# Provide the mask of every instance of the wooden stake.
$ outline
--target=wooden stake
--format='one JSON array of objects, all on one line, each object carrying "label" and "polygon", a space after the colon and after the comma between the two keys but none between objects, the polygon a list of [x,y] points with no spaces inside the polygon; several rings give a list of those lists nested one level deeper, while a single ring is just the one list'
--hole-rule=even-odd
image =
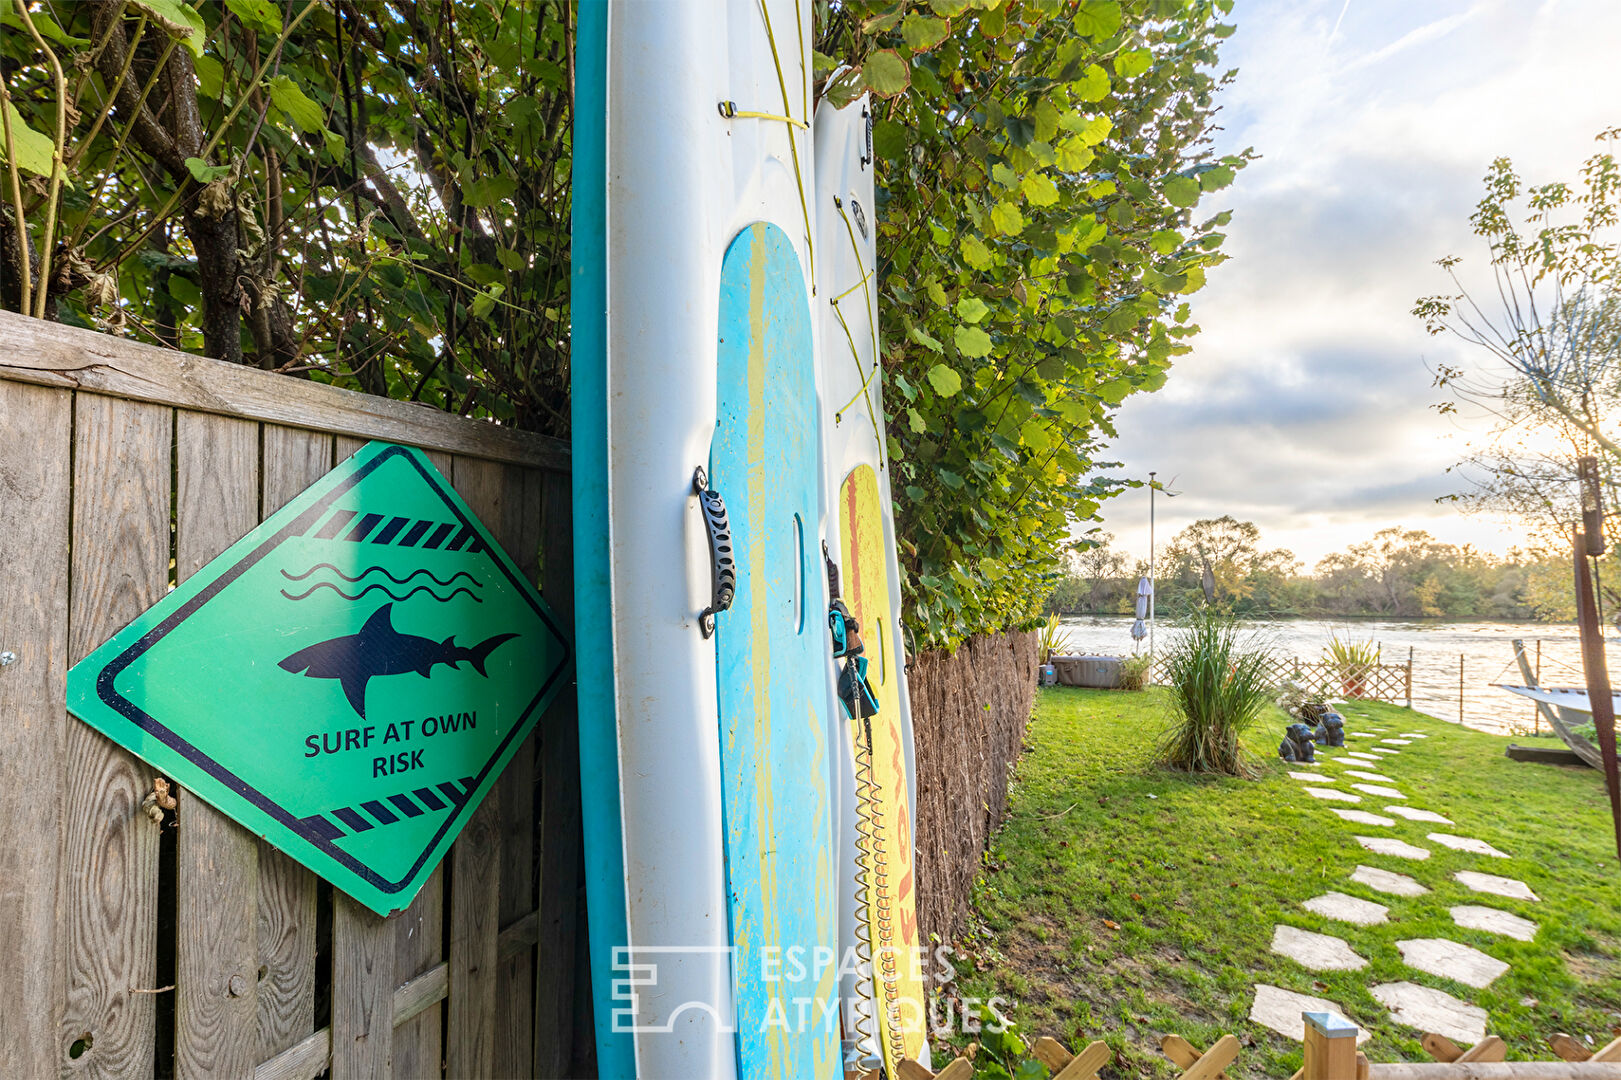
[{"label": "wooden stake", "polygon": [[1353,1080],[1357,1075],[1357,1026],[1337,1014],[1322,1012],[1307,1012],[1303,1014],[1304,1026],[1304,1049],[1303,1080]]}]

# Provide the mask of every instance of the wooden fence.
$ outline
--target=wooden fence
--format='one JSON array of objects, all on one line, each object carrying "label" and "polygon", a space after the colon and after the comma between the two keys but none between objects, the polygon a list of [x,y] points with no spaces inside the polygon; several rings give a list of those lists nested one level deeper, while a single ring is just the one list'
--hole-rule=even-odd
[{"label": "wooden fence", "polygon": [[157,778],[147,765],[63,711],[66,669],[369,439],[421,446],[569,624],[572,619],[569,455],[561,444],[432,411],[0,312],[0,554],[0,824],[0,1072],[15,1077],[316,1078],[564,1076],[576,1041],[576,949],[580,853],[576,719],[571,689],[554,705],[408,910],[386,920],[373,915],[184,790],[161,826],[142,811]]},{"label": "wooden fence", "polygon": [[[1412,659],[1399,664],[1378,663],[1347,665],[1325,660],[1307,661],[1285,656],[1275,656],[1270,660],[1273,683],[1293,682],[1306,691],[1330,700],[1343,699],[1371,700],[1412,705]],[[1149,669],[1149,682],[1159,685],[1168,683],[1165,657],[1157,656]]]},{"label": "wooden fence", "polygon": [[[1621,1080],[1621,1037],[1596,1050],[1589,1050],[1567,1034],[1556,1034],[1546,1041],[1559,1060],[1508,1062],[1506,1042],[1490,1034],[1467,1050],[1461,1050],[1445,1037],[1426,1033],[1421,1044],[1434,1060],[1426,1063],[1372,1063],[1357,1048],[1358,1028],[1342,1018],[1326,1013],[1307,1013],[1302,1015],[1304,1064],[1289,1080]],[[1178,1070],[1178,1080],[1225,1080],[1225,1069],[1239,1060],[1244,1044],[1235,1036],[1227,1033],[1206,1051],[1173,1034],[1162,1037],[1160,1050]],[[1113,1063],[1115,1053],[1104,1041],[1093,1041],[1074,1054],[1054,1038],[1041,1037],[1030,1050],[1050,1072],[1052,1080],[1098,1080],[1098,1070]],[[977,1047],[971,1045],[966,1052],[935,1072],[907,1059],[897,1069],[899,1080],[973,1080]],[[859,1080],[879,1080],[876,1070]]]}]

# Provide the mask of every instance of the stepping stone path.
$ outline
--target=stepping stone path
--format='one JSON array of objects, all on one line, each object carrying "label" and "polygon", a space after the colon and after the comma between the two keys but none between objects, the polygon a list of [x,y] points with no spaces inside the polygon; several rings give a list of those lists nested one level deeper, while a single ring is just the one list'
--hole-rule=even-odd
[{"label": "stepping stone path", "polygon": [[1427,849],[1406,843],[1400,840],[1386,837],[1374,837],[1357,836],[1353,838],[1365,848],[1375,853],[1414,860],[1427,860],[1432,853]]},{"label": "stepping stone path", "polygon": [[1502,910],[1483,906],[1462,905],[1453,907],[1449,910],[1456,924],[1462,928],[1480,930],[1528,942],[1533,940],[1538,929],[1538,924]]},{"label": "stepping stone path", "polygon": [[1509,969],[1510,965],[1472,947],[1445,939],[1432,938],[1398,941],[1396,945],[1406,963],[1417,970],[1440,977],[1449,978],[1477,989],[1486,987]]},{"label": "stepping stone path", "polygon": [[1281,924],[1276,926],[1271,945],[1272,952],[1291,958],[1304,967],[1314,971],[1357,970],[1367,966],[1367,960],[1354,952],[1346,941],[1335,936],[1316,933]]},{"label": "stepping stone path", "polygon": [[1451,820],[1431,811],[1404,806],[1391,805],[1384,808],[1386,812],[1398,815],[1409,820],[1431,822],[1443,824],[1454,824]]},{"label": "stepping stone path", "polygon": [[1362,865],[1358,865],[1350,877],[1352,881],[1365,885],[1379,892],[1397,896],[1414,897],[1426,894],[1429,890],[1414,879],[1402,874]]},{"label": "stepping stone path", "polygon": [[[1335,1003],[1266,984],[1256,984],[1256,993],[1249,1019],[1296,1041],[1302,1041],[1304,1026],[1301,1014],[1305,1012],[1327,1012],[1345,1016],[1345,1011]],[[1359,1027],[1357,1038],[1358,1045],[1371,1037],[1371,1033]]]},{"label": "stepping stone path", "polygon": [[1336,789],[1312,787],[1302,789],[1316,798],[1328,800],[1356,803],[1361,801],[1360,796],[1353,795]]},{"label": "stepping stone path", "polygon": [[[1488,1012],[1441,990],[1402,980],[1370,987],[1368,992],[1388,1009],[1392,1021],[1472,1045],[1485,1037]],[[1396,941],[1404,963],[1416,971],[1478,989],[1486,988],[1510,969],[1510,965],[1472,946],[1440,937]],[[1361,970],[1369,963],[1342,938],[1279,923],[1274,929],[1271,949],[1311,971]],[[1409,796],[1391,786],[1397,779],[1369,769],[1390,767],[1398,749],[1429,735],[1406,731],[1399,737],[1384,737],[1367,752],[1347,749],[1339,760],[1323,752],[1321,760],[1344,766],[1344,777],[1367,781],[1348,785],[1366,795],[1405,801]],[[1335,1003],[1258,983],[1249,1019],[1298,1041],[1302,1035],[1301,1012],[1313,1011],[1345,1014]],[[1481,905],[1458,905],[1449,910],[1457,927],[1529,942],[1536,938],[1539,924],[1509,912]],[[1363,926],[1392,922],[1389,906],[1338,892],[1329,892],[1303,902],[1303,909],[1326,919]],[[1388,896],[1411,898],[1425,895],[1430,890],[1410,876],[1360,864],[1349,877],[1354,882]],[[1528,901],[1540,900],[1523,881],[1466,869],[1452,875],[1457,882],[1474,891]],[[1397,838],[1354,835],[1353,840],[1372,853],[1414,860],[1428,860],[1432,851]],[[1491,858],[1511,857],[1480,838],[1431,831],[1427,839],[1448,849]],[[1396,827],[1397,820],[1363,809],[1327,808],[1341,820],[1357,825]],[[1406,820],[1452,826],[1452,820],[1434,811],[1389,804],[1383,810]],[[1307,786],[1302,789],[1317,800],[1356,803],[1362,798],[1329,786]],[[1338,777],[1315,772],[1289,772],[1291,778],[1320,785],[1334,783]],[[1387,729],[1347,732],[1353,737],[1373,739]],[[1369,1035],[1359,1028],[1358,1043]]]},{"label": "stepping stone path", "polygon": [[1388,910],[1386,906],[1337,892],[1330,892],[1303,902],[1302,906],[1307,910],[1327,918],[1359,925],[1373,925],[1388,922]]},{"label": "stepping stone path", "polygon": [[1359,824],[1379,826],[1393,826],[1397,823],[1391,818],[1361,810],[1335,808],[1330,808],[1332,812],[1344,820]]},{"label": "stepping stone path", "polygon": [[1389,1009],[1392,1019],[1426,1033],[1435,1033],[1457,1041],[1473,1044],[1484,1038],[1488,1015],[1485,1010],[1463,1002],[1442,991],[1404,981],[1370,987],[1370,994]]},{"label": "stepping stone path", "polygon": [[1479,839],[1433,832],[1426,835],[1428,839],[1451,849],[1498,858],[1510,858],[1508,854]]},{"label": "stepping stone path", "polygon": [[1470,871],[1458,871],[1453,874],[1454,879],[1472,890],[1510,898],[1532,901],[1541,900],[1526,884],[1516,879]]}]

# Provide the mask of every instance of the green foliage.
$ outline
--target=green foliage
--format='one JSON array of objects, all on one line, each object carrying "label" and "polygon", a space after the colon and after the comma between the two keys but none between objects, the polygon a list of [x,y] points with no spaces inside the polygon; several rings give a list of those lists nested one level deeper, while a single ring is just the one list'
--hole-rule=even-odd
[{"label": "green foliage", "polygon": [[1148,676],[1154,662],[1154,657],[1147,653],[1143,653],[1124,658],[1121,666],[1120,689],[1132,692],[1142,692],[1145,688]]},{"label": "green foliage", "polygon": [[1062,655],[1066,653],[1070,643],[1070,635],[1062,629],[1060,617],[1055,613],[1047,617],[1041,627],[1038,640],[1039,654],[1039,662],[1045,666],[1054,654]]},{"label": "green foliage", "polygon": [[1337,632],[1332,634],[1323,651],[1324,658],[1330,663],[1341,683],[1341,688],[1346,698],[1360,698],[1366,695],[1366,674],[1380,663],[1381,656],[1378,644],[1371,640],[1355,640],[1348,637],[1342,639]]},{"label": "green foliage", "polygon": [[1159,744],[1160,763],[1181,771],[1238,776],[1253,775],[1254,766],[1240,745],[1243,732],[1271,705],[1270,653],[1242,639],[1236,619],[1211,605],[1193,610],[1165,657],[1172,719]]},{"label": "green foliage", "polygon": [[[1067,5],[979,0],[928,6],[858,0],[837,5],[823,1],[817,5],[817,53],[852,67],[874,95],[883,360],[905,607],[916,647],[953,646],[971,632],[1035,625],[1058,576],[1074,523],[1093,518],[1100,501],[1122,488],[1095,458],[1115,409],[1129,394],[1157,389],[1194,331],[1185,297],[1202,286],[1206,269],[1219,262],[1226,212],[1195,216],[1199,195],[1229,185],[1249,154],[1217,157],[1208,149],[1216,92],[1224,78],[1211,73],[1230,0],[1097,0]],[[831,97],[847,96],[851,86],[839,80],[821,87]]]},{"label": "green foliage", "polygon": [[[26,292],[42,316],[433,406],[560,436],[567,432],[571,21],[567,0],[445,4],[158,0],[8,3],[0,56],[23,197],[0,216],[1,303],[17,311]],[[59,198],[29,177],[50,173],[52,151],[60,151],[72,181]],[[62,104],[69,120],[60,147],[52,134]],[[21,12],[30,15],[46,44],[21,31]],[[54,65],[67,72],[60,93]],[[50,273],[40,264],[57,251]]]}]

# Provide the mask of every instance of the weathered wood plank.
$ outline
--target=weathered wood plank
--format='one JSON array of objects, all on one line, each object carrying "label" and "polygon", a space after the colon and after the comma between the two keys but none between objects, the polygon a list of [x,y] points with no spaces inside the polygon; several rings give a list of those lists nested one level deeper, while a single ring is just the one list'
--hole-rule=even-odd
[{"label": "weathered wood plank", "polygon": [[[503,927],[536,909],[535,851],[536,841],[537,734],[532,733],[522,742],[497,785],[496,794],[500,801],[501,841],[499,920]],[[505,1077],[528,1076],[533,1064],[535,966],[536,952],[531,948],[505,955],[498,959],[495,1075]],[[531,471],[508,465],[502,471],[502,495],[499,518],[485,522],[528,580],[538,585],[543,506],[538,486],[531,491],[526,483]]]},{"label": "weathered wood plank", "polygon": [[333,899],[332,994],[332,1080],[386,1080],[392,1074],[393,1002],[395,955],[395,926],[337,890]]},{"label": "weathered wood plank", "polygon": [[[403,987],[434,970],[443,971],[443,920],[444,874],[442,865],[434,871],[407,909],[392,918],[396,936],[395,982]],[[442,1011],[417,1009],[408,1017],[401,1017],[397,1011],[394,1038],[394,1076],[400,1080],[418,1080],[441,1076],[443,1032]],[[401,1006],[396,998],[396,1010]]]},{"label": "weathered wood plank", "polygon": [[[539,944],[537,954],[535,1004],[535,1054],[531,1076],[566,1075],[573,1052],[579,875],[581,835],[578,727],[573,673],[540,724],[539,869]],[[572,635],[574,606],[573,601],[572,490],[566,473],[531,473],[527,484],[543,502],[542,591],[565,633]]]},{"label": "weathered wood plank", "polygon": [[53,1076],[66,1048],[58,1041],[63,994],[58,981],[56,907],[60,869],[61,797],[67,730],[61,714],[68,649],[68,545],[72,419],[72,395],[62,391],[0,382],[0,516],[0,537],[4,537],[11,585],[0,589],[0,709],[0,821],[5,821],[5,841],[0,843],[0,990],[0,1061],[18,1076]]},{"label": "weathered wood plank", "polygon": [[413,445],[514,464],[567,469],[570,457],[567,443],[484,422],[465,420],[426,406],[376,397],[152,346],[0,311],[0,378],[62,388],[76,388],[138,401],[157,402],[197,411]]},{"label": "weathered wood plank", "polygon": [[[257,944],[264,974],[258,986],[258,1061],[266,1061],[311,1037],[314,1028],[317,880],[315,875],[262,840],[257,841],[258,856]],[[268,518],[332,468],[334,448],[331,435],[266,424],[262,432],[262,516]]]},{"label": "weathered wood plank", "polygon": [[[240,1077],[250,1073],[258,1059],[257,1002],[257,839],[225,815],[184,788],[179,795],[176,865],[176,1076],[181,1080]],[[183,411],[176,417],[176,581],[185,581],[259,522],[259,427],[254,422]]]},{"label": "weathered wood plank", "polygon": [[[450,896],[449,987],[450,991],[445,1046],[446,1074],[455,1077],[493,1076],[495,1067],[501,855],[501,799],[494,791],[473,812],[451,851]],[[488,525],[501,520],[505,471],[497,464],[458,457],[454,462],[452,481],[468,507]]]},{"label": "weathered wood plank", "polygon": [[[67,747],[63,810],[63,864],[74,869],[64,876],[59,898],[59,956],[65,965],[65,1008],[58,1040],[64,1051],[77,1041],[84,1049],[78,1057],[59,1056],[61,1076],[144,1080],[153,1076],[156,994],[130,991],[155,989],[159,829],[141,811],[142,798],[151,790],[154,771],[86,725],[65,717]],[[169,581],[172,409],[93,394],[78,394],[75,405],[72,573],[69,661],[76,662],[165,595]],[[18,318],[6,318],[0,340],[12,333]]]}]

